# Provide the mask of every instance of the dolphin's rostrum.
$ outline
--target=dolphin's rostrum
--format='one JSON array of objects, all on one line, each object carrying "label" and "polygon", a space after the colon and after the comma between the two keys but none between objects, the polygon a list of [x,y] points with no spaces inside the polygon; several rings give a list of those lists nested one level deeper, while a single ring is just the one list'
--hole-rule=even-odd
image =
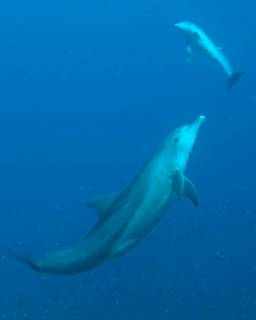
[{"label": "dolphin's rostrum", "polygon": [[128,186],[121,192],[91,199],[87,204],[88,208],[93,208],[98,212],[99,218],[97,223],[89,233],[79,244],[67,249],[51,253],[39,259],[33,259],[12,253],[17,259],[29,265],[34,269],[41,272],[60,274],[71,274],[89,270],[109,260],[121,255],[134,246],[156,225],[166,212],[175,197],[181,198],[183,196],[191,199],[195,206],[198,206],[198,201],[196,189],[193,184],[184,174],[191,151],[197,137],[198,131],[205,119],[202,115],[195,119],[193,123],[180,127],[167,137],[157,149]]}]

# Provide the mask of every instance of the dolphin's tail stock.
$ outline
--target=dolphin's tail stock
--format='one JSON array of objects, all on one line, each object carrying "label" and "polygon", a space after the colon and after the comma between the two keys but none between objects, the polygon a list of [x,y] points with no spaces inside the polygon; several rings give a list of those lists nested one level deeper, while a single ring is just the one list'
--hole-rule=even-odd
[{"label": "dolphin's tail stock", "polygon": [[234,85],[238,82],[240,78],[243,74],[242,72],[236,72],[232,73],[230,76],[229,74],[228,83],[228,91],[230,91]]},{"label": "dolphin's tail stock", "polygon": [[21,254],[13,250],[7,246],[5,246],[5,252],[12,257],[18,261],[29,266],[36,271],[40,271],[40,267],[37,265],[36,261],[33,260],[29,255]]}]

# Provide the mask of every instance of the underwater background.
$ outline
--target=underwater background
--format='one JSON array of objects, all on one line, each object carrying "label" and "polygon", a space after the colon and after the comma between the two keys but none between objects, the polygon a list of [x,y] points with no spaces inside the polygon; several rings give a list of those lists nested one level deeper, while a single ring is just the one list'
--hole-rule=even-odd
[{"label": "underwater background", "polygon": [[[256,315],[256,205],[255,201],[256,161],[256,101],[255,78],[256,36],[255,4],[252,0],[244,1],[160,0],[28,1],[9,0],[0,2],[0,188],[1,192],[0,211],[1,258],[0,271],[0,319],[60,319],[65,320],[96,319],[198,319],[254,319]],[[137,246],[125,255],[94,270],[74,276],[53,276],[36,273],[6,255],[4,245],[36,256],[76,243],[88,232],[97,219],[95,212],[84,207],[84,202],[93,196],[120,190],[129,182],[162,139],[177,127],[190,122],[199,114],[205,114],[206,118],[191,156],[186,174],[197,186],[201,205],[196,210],[186,198],[176,203],[157,227]],[[241,80],[229,94],[226,89],[226,76],[217,64],[202,58],[190,65],[185,63],[185,42],[172,24],[188,19],[202,27],[217,44],[221,46],[236,70],[245,72]]]}]

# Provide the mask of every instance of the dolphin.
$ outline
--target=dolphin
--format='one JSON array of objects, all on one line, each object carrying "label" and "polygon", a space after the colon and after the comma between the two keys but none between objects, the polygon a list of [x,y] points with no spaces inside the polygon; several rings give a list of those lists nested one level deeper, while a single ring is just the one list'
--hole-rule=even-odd
[{"label": "dolphin", "polygon": [[188,161],[200,128],[206,117],[200,114],[191,124],[182,126],[177,129],[165,139],[126,188],[120,192],[97,197],[90,200],[86,203],[87,206],[96,210],[99,217],[95,225],[92,229],[78,244],[66,249],[47,254],[41,258],[36,259],[18,254],[14,252],[9,252],[17,259],[27,264],[35,270],[41,272],[56,274],[72,274],[87,271],[117,257],[122,255],[137,244],[162,218],[173,201],[175,197],[181,198],[183,196],[192,200],[193,204],[197,207],[198,203],[197,191],[194,185],[184,174]]},{"label": "dolphin", "polygon": [[181,22],[175,24],[174,26],[183,33],[186,41],[186,49],[188,56],[188,61],[191,61],[193,58],[194,51],[198,51],[201,52],[212,59],[216,61],[221,65],[228,77],[228,90],[230,91],[234,84],[238,81],[242,74],[241,72],[234,72],[234,71],[229,61],[223,52],[221,47],[216,46],[213,41],[209,38],[203,30],[193,23],[185,21]]}]

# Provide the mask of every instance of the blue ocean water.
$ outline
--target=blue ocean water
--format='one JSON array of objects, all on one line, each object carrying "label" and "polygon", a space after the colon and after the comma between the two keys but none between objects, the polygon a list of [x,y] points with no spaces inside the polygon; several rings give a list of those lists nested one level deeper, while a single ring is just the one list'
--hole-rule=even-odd
[{"label": "blue ocean water", "polygon": [[[197,185],[201,204],[198,209],[194,209],[189,201],[185,200],[175,204],[158,226],[136,247],[124,256],[87,273],[68,277],[39,274],[1,253],[0,282],[0,319],[61,319],[65,320],[130,319],[254,319],[256,314],[256,228],[255,181],[256,145],[255,108],[256,104],[255,81],[256,32],[255,5],[252,1],[160,1],[153,0],[95,1],[23,1],[12,0],[0,3],[0,114],[1,152],[0,163],[1,213],[0,224],[1,244],[36,255],[68,246],[80,240],[96,221],[96,214],[83,206],[84,201],[92,196],[120,190],[127,184],[162,139],[175,128],[191,121],[199,114],[206,114],[207,120],[201,130],[190,160],[187,175]],[[200,25],[222,48],[236,69],[245,75],[229,94],[226,89],[226,76],[218,65],[203,58],[191,65],[185,64],[185,42],[172,24],[184,20],[190,20]]]}]

